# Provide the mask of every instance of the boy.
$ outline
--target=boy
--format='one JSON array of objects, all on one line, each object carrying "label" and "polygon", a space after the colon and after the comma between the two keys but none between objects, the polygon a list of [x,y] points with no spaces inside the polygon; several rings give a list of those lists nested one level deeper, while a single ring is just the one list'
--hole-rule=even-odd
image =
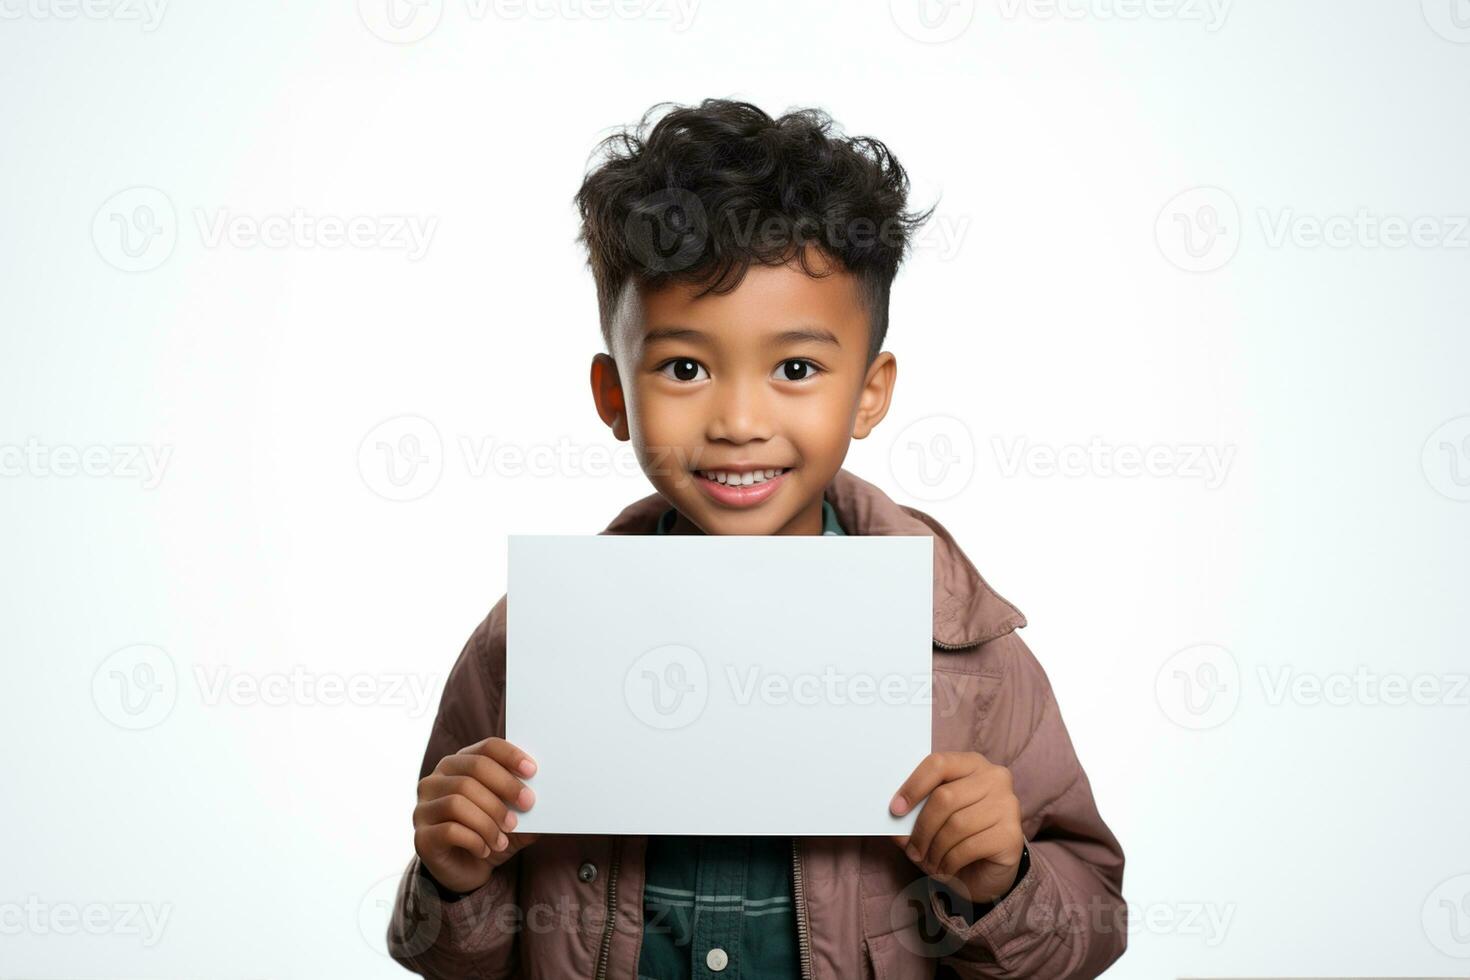
[{"label": "boy", "polygon": [[607,351],[593,357],[590,380],[597,412],[618,440],[630,441],[656,493],[627,506],[603,534],[922,534],[934,537],[934,750],[895,791],[891,812],[920,811],[910,835],[898,839],[536,836],[515,833],[517,814],[534,806],[534,760],[504,739],[505,597],[468,641],[449,677],[423,762],[414,817],[416,855],[402,881],[388,937],[393,958],[428,977],[760,978],[1093,977],[1117,959],[1126,942],[1122,849],[1099,815],[1041,667],[1015,633],[1025,618],[989,588],[940,524],[840,468],[851,438],[865,438],[885,416],[896,380],[895,358],[883,349],[890,286],[913,230],[927,215],[908,212],[906,174],[881,142],[835,134],[825,114],[807,109],[774,119],[748,103],[708,99],[611,138],[577,196]]}]

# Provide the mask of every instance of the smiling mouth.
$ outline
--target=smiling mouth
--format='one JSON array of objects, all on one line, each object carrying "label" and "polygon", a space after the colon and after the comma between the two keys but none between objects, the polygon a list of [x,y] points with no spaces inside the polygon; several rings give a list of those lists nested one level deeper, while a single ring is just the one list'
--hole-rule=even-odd
[{"label": "smiling mouth", "polygon": [[739,469],[719,469],[695,470],[697,487],[705,497],[722,507],[743,509],[757,507],[779,492],[792,468],[788,467],[772,467],[760,468],[748,465]]},{"label": "smiling mouth", "polygon": [[771,468],[744,470],[695,470],[696,475],[708,481],[731,487],[757,485],[776,478],[790,471],[790,467]]}]

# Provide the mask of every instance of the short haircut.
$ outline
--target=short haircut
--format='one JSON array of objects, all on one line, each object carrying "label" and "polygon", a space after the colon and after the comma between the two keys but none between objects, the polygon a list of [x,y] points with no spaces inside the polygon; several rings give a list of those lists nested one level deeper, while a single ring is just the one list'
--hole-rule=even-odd
[{"label": "short haircut", "polygon": [[933,213],[907,211],[908,175],[888,148],[876,138],[842,135],[826,112],[816,108],[794,109],[776,118],[747,102],[708,98],[696,106],[654,105],[636,125],[603,139],[592,154],[595,160],[575,198],[581,220],[580,234],[596,284],[603,339],[610,349],[613,316],[628,281],[657,288],[676,281],[701,287],[698,295],[736,289],[751,264],[778,265],[795,258],[810,276],[807,246],[815,246],[855,276],[870,316],[869,363],[881,349],[887,332],[890,287],[915,231]]}]

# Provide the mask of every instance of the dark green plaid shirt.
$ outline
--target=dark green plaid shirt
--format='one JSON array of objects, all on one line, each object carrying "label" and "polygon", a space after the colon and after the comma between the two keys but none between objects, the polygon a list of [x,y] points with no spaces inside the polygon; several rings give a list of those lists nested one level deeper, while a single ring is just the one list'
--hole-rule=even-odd
[{"label": "dark green plaid shirt", "polygon": [[[644,928],[638,967],[639,980],[757,980],[800,977],[800,971],[791,877],[793,854],[791,837],[649,836],[645,861]],[[823,500],[823,535],[845,535],[830,503]],[[672,508],[661,517],[655,533],[666,534],[677,516]]]}]

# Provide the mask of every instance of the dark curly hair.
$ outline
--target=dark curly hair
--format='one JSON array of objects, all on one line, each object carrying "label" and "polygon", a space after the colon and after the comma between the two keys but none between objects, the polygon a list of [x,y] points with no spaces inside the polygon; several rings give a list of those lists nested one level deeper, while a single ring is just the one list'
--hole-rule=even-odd
[{"label": "dark curly hair", "polygon": [[748,102],[708,98],[694,108],[658,103],[633,127],[603,139],[592,154],[601,161],[588,172],[575,199],[582,220],[578,241],[585,243],[596,284],[603,337],[610,349],[612,317],[628,279],[655,288],[678,281],[703,287],[697,295],[736,289],[751,264],[778,265],[795,257],[810,276],[807,246],[815,246],[858,279],[871,319],[869,362],[880,351],[887,331],[889,290],[914,232],[933,211],[907,211],[908,176],[888,148],[875,138],[842,136],[827,113],[817,108],[794,109],[776,119]]}]

